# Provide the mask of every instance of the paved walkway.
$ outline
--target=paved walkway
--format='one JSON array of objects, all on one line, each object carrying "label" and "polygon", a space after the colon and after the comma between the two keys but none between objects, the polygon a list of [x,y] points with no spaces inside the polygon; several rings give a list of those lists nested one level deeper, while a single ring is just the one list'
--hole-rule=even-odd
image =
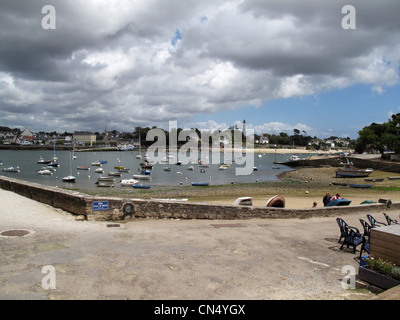
[{"label": "paved walkway", "polygon": [[[339,250],[338,238],[339,230],[334,217],[303,219],[277,220],[261,219],[233,221],[209,220],[133,220],[119,225],[101,222],[76,221],[75,217],[65,212],[0,189],[0,233],[9,230],[27,230],[31,232],[23,237],[0,237],[0,299],[235,299],[368,299],[374,295],[365,290],[343,290],[341,286],[342,269],[346,264],[358,269],[357,255]],[[344,217],[349,224],[361,227],[358,219],[366,216],[362,213],[348,215]],[[398,212],[391,211],[394,217],[398,217]],[[377,219],[384,217],[376,214]],[[53,283],[55,288],[48,288]],[[50,269],[42,268],[50,265]]]}]

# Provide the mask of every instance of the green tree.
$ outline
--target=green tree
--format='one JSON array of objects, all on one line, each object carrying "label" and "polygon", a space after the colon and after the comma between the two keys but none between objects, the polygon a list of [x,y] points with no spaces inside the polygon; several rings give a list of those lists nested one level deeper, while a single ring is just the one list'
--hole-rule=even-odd
[{"label": "green tree", "polygon": [[383,155],[385,150],[390,150],[395,152],[400,153],[400,113],[394,115],[386,122],[382,124],[373,123],[359,131],[359,136],[355,144],[355,152],[362,153],[366,151],[377,150]]}]

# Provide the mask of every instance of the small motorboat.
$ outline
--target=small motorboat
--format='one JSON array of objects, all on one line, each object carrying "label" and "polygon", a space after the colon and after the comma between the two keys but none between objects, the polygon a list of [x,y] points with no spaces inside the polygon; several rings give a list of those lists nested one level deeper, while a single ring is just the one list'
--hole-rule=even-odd
[{"label": "small motorboat", "polygon": [[355,188],[370,188],[374,185],[370,184],[365,185],[363,184],[349,184],[350,187]]},{"label": "small motorboat", "polygon": [[114,184],[113,183],[103,182],[98,182],[96,183],[97,187],[106,187],[111,188],[109,187],[114,187]]},{"label": "small motorboat", "polygon": [[121,186],[131,186],[138,183],[139,181],[135,179],[124,179],[120,181]]},{"label": "small motorboat", "polygon": [[152,187],[149,185],[133,184],[132,186],[133,188],[144,189],[148,189]]},{"label": "small motorboat", "polygon": [[62,181],[67,182],[71,182],[75,183],[76,182],[76,178],[74,176],[71,175],[69,176],[64,177],[63,176]]},{"label": "small motorboat", "polygon": [[104,173],[104,169],[100,168],[97,168],[93,171],[96,173]]},{"label": "small motorboat", "polygon": [[122,175],[122,173],[121,172],[109,171],[108,174],[108,176],[116,176],[121,177]]},{"label": "small motorboat", "polygon": [[337,182],[332,182],[332,185],[345,186],[349,185],[346,183]]},{"label": "small motorboat", "polygon": [[90,170],[90,168],[85,166],[79,166],[78,165],[77,170]]},{"label": "small motorboat", "polygon": [[44,160],[41,156],[37,162],[39,164],[47,164],[51,163],[51,160]]},{"label": "small motorboat", "polygon": [[53,172],[47,169],[40,169],[42,170],[38,170],[37,173],[37,174],[42,175],[52,175],[53,173]]},{"label": "small motorboat", "polygon": [[209,183],[194,182],[192,182],[191,185],[194,186],[209,186]]},{"label": "small motorboat", "polygon": [[275,207],[284,208],[285,206],[285,200],[282,196],[276,195],[268,200],[266,204],[266,207]]},{"label": "small motorboat", "polygon": [[104,181],[113,182],[116,180],[111,176],[106,177],[104,176],[99,176],[98,179],[98,181]]},{"label": "small motorboat", "polygon": [[133,175],[134,180],[135,179],[142,180],[151,180],[151,176],[149,175]]},{"label": "small motorboat", "polygon": [[241,198],[237,198],[233,204],[236,205],[248,206],[252,206],[253,202],[253,198],[251,197],[239,197]]},{"label": "small motorboat", "polygon": [[163,170],[166,171],[170,172],[172,169],[169,167],[164,167]]},{"label": "small motorboat", "polygon": [[17,167],[13,167],[3,168],[2,171],[5,172],[20,172],[20,170],[18,166]]},{"label": "small motorboat", "polygon": [[343,165],[343,168],[338,169],[336,172],[336,177],[339,178],[353,178],[368,177],[373,171],[374,170],[370,168],[366,169],[359,169],[355,168],[349,161],[347,163]]},{"label": "small motorboat", "polygon": [[330,201],[326,206],[326,207],[335,206],[346,206],[350,205],[351,201],[350,201],[346,199],[337,199]]},{"label": "small motorboat", "polygon": [[55,162],[50,162],[52,163],[47,164],[47,166],[50,166],[55,168],[61,166],[59,164]]}]

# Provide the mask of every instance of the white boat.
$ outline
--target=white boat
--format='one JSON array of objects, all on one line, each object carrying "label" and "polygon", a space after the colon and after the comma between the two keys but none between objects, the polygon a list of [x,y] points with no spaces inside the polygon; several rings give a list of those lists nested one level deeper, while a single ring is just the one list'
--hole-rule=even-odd
[{"label": "white boat", "polygon": [[194,167],[193,166],[189,166],[187,169],[191,171],[194,171]]},{"label": "white boat", "polygon": [[97,181],[99,182],[96,182],[97,187],[110,187],[108,188],[114,187],[114,184],[113,183],[101,182]]},{"label": "white boat", "polygon": [[3,168],[2,171],[7,172],[20,172],[20,170],[18,166],[17,167],[13,167]]},{"label": "white boat", "polygon": [[142,180],[151,180],[151,176],[149,175],[133,175],[134,180],[135,179]]},{"label": "white boat", "polygon": [[67,182],[76,182],[76,178],[74,176],[70,175],[70,176],[63,177],[62,180],[62,181]]},{"label": "white boat", "polygon": [[73,145],[73,151],[72,160],[76,160],[77,158],[75,151],[75,142]]},{"label": "white boat", "polygon": [[237,198],[233,204],[235,205],[239,205],[252,206],[253,202],[253,198],[251,197],[239,197],[241,198]]},{"label": "white boat", "polygon": [[116,180],[111,176],[106,176],[108,177],[103,176],[99,176],[98,179],[98,181],[106,181],[113,182]]},{"label": "white boat", "polygon": [[91,165],[94,166],[102,166],[102,163],[98,161],[96,162],[92,162]]},{"label": "white boat", "polygon": [[97,168],[93,171],[96,173],[104,173],[104,169],[100,168]]},{"label": "white boat", "polygon": [[297,161],[302,160],[299,156],[295,155],[292,155],[288,160],[289,162],[293,162]]},{"label": "white boat", "polygon": [[373,171],[373,169],[359,169],[355,168],[347,159],[347,163],[344,164],[343,168],[338,169],[336,172],[336,177],[341,178],[351,178],[364,177],[368,177]]},{"label": "white boat", "polygon": [[117,148],[119,151],[133,151],[134,149],[134,145],[130,144],[126,144],[128,145],[118,145]]},{"label": "white boat", "polygon": [[109,171],[108,174],[108,176],[117,176],[121,177],[122,175],[122,173],[120,172],[115,172]]},{"label": "white boat", "polygon": [[42,175],[52,175],[53,173],[53,172],[47,169],[41,169],[43,170],[39,170],[38,169],[37,174]]},{"label": "white boat", "polygon": [[48,170],[52,172],[56,171],[56,168],[49,166],[45,166],[47,167],[42,167],[41,171],[42,170]]},{"label": "white boat", "polygon": [[72,171],[71,158],[73,157],[70,157],[70,175],[62,178],[62,181],[67,182],[74,182],[74,183],[76,182],[76,178],[72,175]]},{"label": "white boat", "polygon": [[120,181],[121,186],[132,186],[133,184],[137,184],[139,181],[135,179],[125,179]]},{"label": "white boat", "polygon": [[221,170],[226,170],[229,168],[226,166],[221,165],[221,167],[220,165],[218,169]]},{"label": "white boat", "polygon": [[51,160],[45,160],[40,156],[39,160],[36,162],[39,164],[47,164],[51,163]]}]

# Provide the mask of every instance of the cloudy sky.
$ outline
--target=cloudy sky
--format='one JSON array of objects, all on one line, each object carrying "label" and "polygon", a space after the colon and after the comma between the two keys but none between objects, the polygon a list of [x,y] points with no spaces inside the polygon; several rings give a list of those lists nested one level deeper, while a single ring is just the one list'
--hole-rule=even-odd
[{"label": "cloudy sky", "polygon": [[[177,121],[179,128],[223,129],[246,120],[248,128],[253,128],[256,133],[292,133],[294,128],[322,138],[333,135],[356,138],[359,130],[373,122],[385,122],[391,114],[400,112],[400,1],[396,0],[200,0],[0,0],[0,125],[21,128],[28,127],[33,131],[66,131],[85,130],[102,132],[106,128],[132,132],[136,126],[156,126],[168,129],[168,121]],[[350,3],[355,9],[355,29],[344,29],[341,21],[352,22],[341,9]],[[48,11],[42,12],[44,5],[53,5],[56,19],[49,20]],[[55,20],[55,29],[42,28]]]}]

